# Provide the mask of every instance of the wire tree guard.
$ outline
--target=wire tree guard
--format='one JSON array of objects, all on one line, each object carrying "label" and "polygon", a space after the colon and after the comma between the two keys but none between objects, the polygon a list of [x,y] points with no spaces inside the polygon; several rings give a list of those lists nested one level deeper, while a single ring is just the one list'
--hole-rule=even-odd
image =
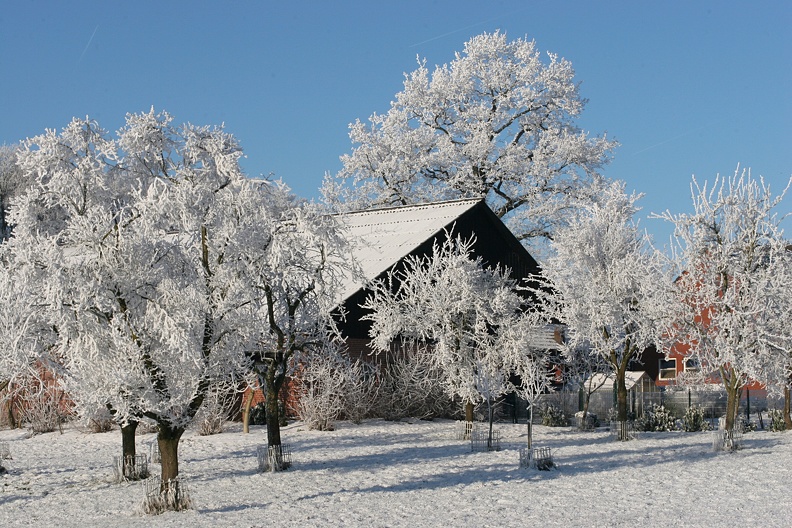
[{"label": "wire tree guard", "polygon": [[552,469],[555,465],[552,455],[551,449],[548,447],[538,447],[534,448],[519,448],[519,462],[520,468],[533,469],[545,471]]},{"label": "wire tree guard", "polygon": [[149,448],[150,452],[150,459],[151,463],[161,463],[161,456],[157,439],[155,438],[150,444]]},{"label": "wire tree guard", "polygon": [[145,498],[143,506],[143,510],[145,514],[158,514],[167,511],[179,511],[190,509],[193,505],[187,485],[179,478],[172,479],[162,482],[159,476],[153,476],[143,481],[145,493]]},{"label": "wire tree guard", "polygon": [[713,451],[734,451],[743,448],[743,432],[735,429],[733,430],[719,429],[712,432],[713,438]]},{"label": "wire tree guard", "polygon": [[145,479],[149,476],[148,461],[147,455],[143,454],[139,455],[115,456],[113,470],[114,468],[115,477],[117,482],[140,480]]},{"label": "wire tree guard", "polygon": [[473,452],[488,451],[500,451],[500,431],[495,428],[492,432],[492,437],[490,440],[488,429],[484,429],[475,427],[470,435],[471,451]]},{"label": "wire tree guard", "polygon": [[275,472],[285,470],[292,466],[292,456],[289,444],[271,446],[267,445],[257,446],[257,452],[258,470],[261,472]]},{"label": "wire tree guard", "polygon": [[462,421],[456,423],[454,434],[454,439],[459,440],[470,440],[472,433],[478,426],[476,422]]},{"label": "wire tree guard", "polygon": [[610,433],[617,441],[627,441],[635,439],[634,422],[630,421],[612,421],[610,424]]}]

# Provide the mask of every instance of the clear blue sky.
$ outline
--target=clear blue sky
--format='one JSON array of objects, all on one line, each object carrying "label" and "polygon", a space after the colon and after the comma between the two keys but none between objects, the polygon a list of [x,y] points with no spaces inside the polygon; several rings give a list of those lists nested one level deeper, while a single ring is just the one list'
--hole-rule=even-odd
[{"label": "clear blue sky", "polygon": [[[13,143],[51,128],[62,129],[72,117],[89,115],[112,132],[122,125],[125,113],[165,109],[179,122],[221,124],[238,137],[246,152],[244,167],[250,175],[272,174],[285,180],[299,195],[315,198],[324,173],[340,169],[339,156],[351,150],[347,124],[385,110],[402,86],[403,74],[416,68],[416,56],[425,57],[430,65],[447,63],[473,34],[499,29],[512,38],[528,36],[544,51],[552,51],[572,62],[588,105],[579,124],[594,135],[606,132],[621,143],[605,175],[627,181],[629,188],[646,194],[643,212],[690,209],[689,177],[712,180],[716,173],[731,174],[739,163],[762,176],[779,192],[792,174],[792,3],[785,1],[533,1],[317,1],[261,2],[147,1],[26,1],[8,2],[0,12],[0,143]],[[663,243],[670,230],[657,220],[641,220]],[[792,196],[788,196],[783,212],[792,210]]]}]

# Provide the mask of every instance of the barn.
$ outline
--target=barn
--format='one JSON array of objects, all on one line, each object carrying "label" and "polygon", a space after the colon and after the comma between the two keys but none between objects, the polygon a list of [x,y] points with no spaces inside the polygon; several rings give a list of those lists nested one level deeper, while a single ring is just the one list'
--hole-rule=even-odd
[{"label": "barn", "polygon": [[[367,297],[366,286],[368,282],[385,277],[389,270],[396,268],[409,256],[420,257],[431,254],[434,243],[443,241],[449,236],[475,239],[472,252],[488,266],[507,268],[515,280],[527,280],[539,271],[539,264],[482,199],[467,199],[339,214],[339,219],[346,228],[354,246],[353,255],[362,267],[363,278],[347,277],[339,305],[346,317],[339,319],[340,328],[352,355],[363,356],[371,352],[368,335],[371,324],[363,319],[364,312],[361,306]],[[550,332],[544,338],[552,345],[554,335]]]}]

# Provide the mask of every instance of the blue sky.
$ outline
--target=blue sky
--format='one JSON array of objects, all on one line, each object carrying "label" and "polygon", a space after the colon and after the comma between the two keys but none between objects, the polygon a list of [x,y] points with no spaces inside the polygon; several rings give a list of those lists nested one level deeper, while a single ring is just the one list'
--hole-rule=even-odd
[{"label": "blue sky", "polygon": [[[284,179],[299,195],[315,198],[324,173],[339,171],[339,156],[351,150],[347,124],[385,110],[402,86],[403,73],[414,70],[419,55],[431,65],[449,62],[471,36],[500,29],[512,38],[534,38],[540,50],[553,52],[573,62],[583,95],[589,102],[578,124],[595,135],[606,132],[621,143],[604,174],[626,181],[630,189],[645,193],[642,215],[661,210],[683,211],[690,209],[689,186],[691,174],[702,180],[733,173],[738,163],[765,177],[776,191],[782,191],[792,173],[792,3],[784,1],[673,1],[659,2],[529,1],[366,1],[215,2],[177,1],[49,1],[11,2],[0,11],[0,143],[11,144],[50,128],[62,129],[73,116],[90,116],[111,132],[122,126],[125,113],[165,109],[179,122],[225,124],[245,148],[244,168],[250,175],[271,174]],[[641,222],[662,244],[671,230],[656,219]],[[792,211],[791,195],[780,212]]]}]

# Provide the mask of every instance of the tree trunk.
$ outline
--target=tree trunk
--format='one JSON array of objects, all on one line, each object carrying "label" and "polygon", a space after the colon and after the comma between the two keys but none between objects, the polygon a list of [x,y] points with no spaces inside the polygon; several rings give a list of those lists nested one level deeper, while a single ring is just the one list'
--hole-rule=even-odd
[{"label": "tree trunk", "polygon": [[254,395],[254,391],[252,387],[251,387],[248,395],[245,396],[243,403],[242,413],[243,423],[243,433],[247,434],[249,433],[250,413],[251,408]]},{"label": "tree trunk", "polygon": [[159,431],[157,439],[160,452],[162,473],[161,478],[164,487],[167,482],[177,478],[179,473],[178,458],[178,447],[181,436],[184,432],[184,428],[177,428],[161,423],[159,425]]},{"label": "tree trunk", "polygon": [[121,426],[121,469],[120,467],[121,477],[125,480],[136,480],[148,477],[148,469],[145,464],[141,469],[137,465],[135,445],[135,431],[138,425],[137,420],[131,420]]},{"label": "tree trunk", "polygon": [[739,409],[740,388],[734,372],[730,371],[728,376],[722,376],[723,383],[727,393],[727,404],[725,422],[725,430],[730,431],[734,431]]},{"label": "tree trunk", "polygon": [[792,417],[790,413],[792,405],[792,392],[788,386],[784,390],[784,408],[783,413],[785,425],[785,430],[792,430]]},{"label": "tree trunk", "polygon": [[129,422],[121,426],[122,442],[122,454],[125,460],[130,457],[134,460],[136,453],[135,435],[138,422],[136,421],[129,421]]},{"label": "tree trunk", "polygon": [[471,438],[472,434],[474,417],[474,404],[470,401],[466,401],[464,406],[465,412],[465,428],[463,436],[463,439],[467,440]]},{"label": "tree trunk", "polygon": [[10,429],[16,429],[19,425],[17,421],[13,411],[14,408],[13,399],[9,398],[6,403],[7,414],[7,418],[9,425]]},{"label": "tree trunk", "polygon": [[493,426],[493,422],[494,416],[492,403],[491,398],[488,397],[487,401],[488,411],[488,420],[489,424],[488,435],[488,450],[493,450],[492,438]]},{"label": "tree trunk", "polygon": [[579,426],[582,429],[587,429],[588,427],[587,421],[588,411],[590,404],[590,399],[591,393],[587,391],[584,391],[584,400],[582,412],[582,417]]},{"label": "tree trunk", "polygon": [[628,394],[626,386],[626,364],[624,367],[620,366],[616,372],[617,396],[617,420],[620,422],[628,422],[628,412],[627,408]]},{"label": "tree trunk", "polygon": [[275,378],[274,368],[269,367],[265,377],[266,399],[265,403],[266,415],[267,437],[269,446],[281,446],[280,423],[278,397],[279,388]]},{"label": "tree trunk", "polygon": [[527,439],[527,447],[529,451],[532,449],[532,434],[533,410],[534,406],[532,401],[528,408],[528,416]]},{"label": "tree trunk", "polygon": [[472,402],[468,400],[465,404],[465,421],[468,422],[473,422],[474,420],[474,406]]}]

